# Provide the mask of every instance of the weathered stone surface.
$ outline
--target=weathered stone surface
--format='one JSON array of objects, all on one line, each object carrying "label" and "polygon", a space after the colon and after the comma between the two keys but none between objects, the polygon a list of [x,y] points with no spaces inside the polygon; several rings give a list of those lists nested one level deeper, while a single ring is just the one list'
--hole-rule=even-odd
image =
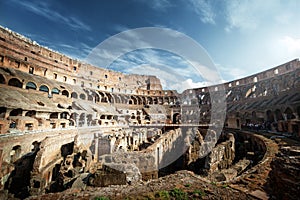
[{"label": "weathered stone surface", "polygon": [[281,148],[278,154],[271,164],[272,170],[270,173],[271,185],[271,189],[272,193],[276,198],[281,199],[299,199],[300,193],[300,147],[294,147],[285,147]]}]

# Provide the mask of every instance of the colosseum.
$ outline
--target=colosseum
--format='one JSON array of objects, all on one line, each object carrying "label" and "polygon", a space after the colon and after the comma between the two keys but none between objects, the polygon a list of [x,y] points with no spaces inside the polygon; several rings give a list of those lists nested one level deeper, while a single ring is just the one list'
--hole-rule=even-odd
[{"label": "colosseum", "polygon": [[[0,169],[0,195],[1,199],[151,199],[176,199],[179,193],[183,199],[221,199],[297,199],[300,195],[300,150],[299,146],[300,128],[300,61],[296,59],[253,75],[219,85],[189,89],[179,93],[173,90],[164,90],[158,78],[154,76],[126,74],[90,65],[44,47],[17,33],[1,27],[0,32]],[[212,115],[221,115],[226,112],[225,123],[210,123]],[[225,102],[226,110],[219,109],[220,104]],[[211,112],[214,106],[216,111]],[[221,93],[225,94],[223,99]]]}]

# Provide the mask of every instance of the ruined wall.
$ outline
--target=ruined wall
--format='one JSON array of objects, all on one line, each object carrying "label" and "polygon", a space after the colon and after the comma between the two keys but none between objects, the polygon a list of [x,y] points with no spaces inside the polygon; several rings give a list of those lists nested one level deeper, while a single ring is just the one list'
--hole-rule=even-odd
[{"label": "ruined wall", "polygon": [[300,151],[299,147],[293,146],[291,147],[285,147],[281,148],[278,154],[271,163],[271,167],[272,169],[270,173],[271,191],[272,195],[279,199],[299,199],[300,191],[299,192],[300,182],[299,172],[300,166]]},{"label": "ruined wall", "polygon": [[222,142],[214,147],[210,153],[206,158],[205,164],[205,168],[209,169],[209,172],[213,172],[215,171],[229,168],[232,164],[234,160],[235,156],[235,139],[233,134],[227,134],[226,139],[226,141]]}]

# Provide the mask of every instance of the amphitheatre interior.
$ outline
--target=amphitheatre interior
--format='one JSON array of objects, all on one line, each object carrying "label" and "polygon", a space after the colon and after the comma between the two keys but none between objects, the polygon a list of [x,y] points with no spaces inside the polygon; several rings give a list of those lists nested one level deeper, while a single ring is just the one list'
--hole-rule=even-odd
[{"label": "amphitheatre interior", "polygon": [[[132,185],[153,180],[171,175],[179,170],[189,170],[203,182],[227,185],[251,198],[261,199],[275,197],[279,199],[291,199],[299,197],[299,164],[300,150],[297,146],[300,134],[300,61],[296,59],[253,75],[219,85],[185,90],[181,94],[173,90],[163,90],[159,79],[153,76],[126,74],[87,64],[41,46],[19,34],[1,27],[0,32],[0,178],[1,197],[21,199],[62,192],[76,188],[82,190],[87,187],[108,187],[112,185]],[[226,113],[225,123],[211,123],[211,116]],[[281,147],[279,142],[284,139],[290,140],[296,144]],[[217,108],[225,102],[226,110]],[[216,111],[211,112],[214,105]]]}]

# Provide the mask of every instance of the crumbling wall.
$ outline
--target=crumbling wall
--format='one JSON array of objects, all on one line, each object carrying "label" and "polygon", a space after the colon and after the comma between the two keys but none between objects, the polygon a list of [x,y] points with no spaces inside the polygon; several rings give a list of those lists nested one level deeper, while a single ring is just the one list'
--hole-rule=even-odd
[{"label": "crumbling wall", "polygon": [[271,194],[273,195],[278,199],[299,199],[300,193],[300,189],[299,191],[300,185],[300,148],[293,146],[291,147],[284,147],[280,149],[280,151],[270,164],[272,169],[270,173],[270,178]]},{"label": "crumbling wall", "polygon": [[225,169],[230,167],[235,157],[235,139],[233,134],[227,134],[227,140],[221,143],[216,145],[216,148],[215,146],[207,157],[206,156],[205,168],[209,169],[209,172],[213,172],[219,170]]}]

